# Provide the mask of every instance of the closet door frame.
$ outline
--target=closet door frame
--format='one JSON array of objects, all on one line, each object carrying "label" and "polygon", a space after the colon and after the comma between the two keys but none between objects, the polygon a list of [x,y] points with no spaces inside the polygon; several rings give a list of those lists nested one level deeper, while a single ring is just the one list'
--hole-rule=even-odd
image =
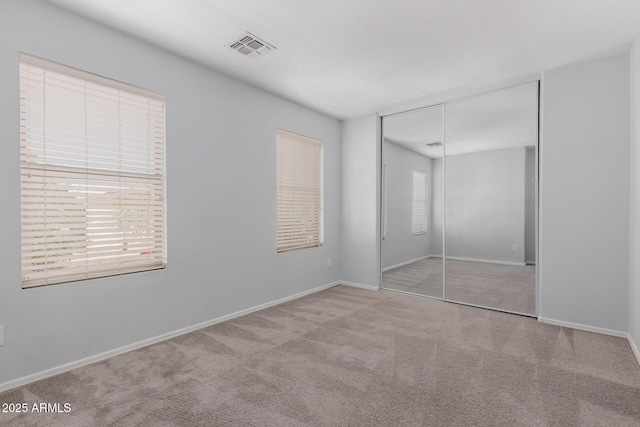
[{"label": "closet door frame", "polygon": [[[379,276],[379,289],[441,300],[444,300],[445,291],[444,262],[445,225],[444,220],[444,152],[445,124],[444,120],[445,114],[445,102],[438,103],[424,106],[408,110],[401,111],[384,115],[379,115],[380,137],[379,155],[380,159],[378,167],[380,176],[379,182],[378,195],[380,203],[378,204],[379,208],[378,216],[379,220],[378,228],[380,237],[379,240],[379,263],[380,267]],[[443,263],[442,272],[443,276],[442,285],[442,296],[436,296],[389,288],[385,288],[382,281],[383,269],[382,245],[385,238],[387,214],[384,210],[387,206],[386,199],[383,204],[383,198],[389,194],[386,187],[388,178],[386,175],[383,180],[382,174],[387,172],[387,166],[384,154],[384,118],[408,114],[439,107],[442,109],[442,119],[441,124],[442,128],[443,146],[443,165],[442,172],[443,192],[442,215],[443,213],[442,236],[442,245]]]},{"label": "closet door frame", "polygon": [[[382,261],[381,204],[382,197],[381,178],[382,165],[385,161],[383,152],[384,142],[384,134],[383,121],[385,117],[409,113],[435,107],[442,106],[443,150],[445,150],[447,137],[446,132],[446,105],[450,103],[480,96],[534,82],[538,84],[538,93],[537,142],[535,146],[534,188],[535,192],[535,256],[536,260],[535,269],[535,314],[529,314],[455,301],[446,300],[446,217],[445,213],[446,203],[442,206],[443,225],[442,229],[443,259],[443,293],[442,298],[426,296],[454,303],[537,318],[541,312],[542,300],[542,292],[541,279],[543,271],[540,261],[541,244],[540,237],[543,222],[540,215],[541,209],[540,196],[544,177],[542,173],[543,121],[543,97],[544,75],[540,73],[501,83],[443,92],[434,96],[429,96],[383,108],[378,113],[379,136],[378,187],[378,208],[379,262],[379,289],[383,289],[382,284]],[[446,155],[444,155],[442,172],[443,194],[446,199]],[[420,296],[424,295],[400,291],[396,291]]]}]

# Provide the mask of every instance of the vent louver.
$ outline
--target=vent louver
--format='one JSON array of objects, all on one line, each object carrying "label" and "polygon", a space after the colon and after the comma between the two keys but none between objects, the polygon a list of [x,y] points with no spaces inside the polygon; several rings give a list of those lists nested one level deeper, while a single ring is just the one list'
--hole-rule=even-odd
[{"label": "vent louver", "polygon": [[243,36],[238,40],[230,44],[230,47],[248,57],[253,58],[264,55],[277,48],[276,47],[247,32],[247,34]]}]

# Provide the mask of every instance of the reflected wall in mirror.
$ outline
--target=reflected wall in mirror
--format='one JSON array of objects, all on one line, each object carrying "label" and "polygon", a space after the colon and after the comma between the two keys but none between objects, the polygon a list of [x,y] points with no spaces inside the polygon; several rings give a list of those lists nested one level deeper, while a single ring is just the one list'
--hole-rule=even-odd
[{"label": "reflected wall in mirror", "polygon": [[475,305],[531,315],[535,314],[535,276],[536,196],[535,173],[537,168],[536,151],[538,136],[538,83],[534,82],[445,104],[446,123],[445,164],[445,299]]},{"label": "reflected wall in mirror", "polygon": [[442,236],[443,214],[443,106],[437,106],[383,118],[382,189],[381,217],[382,235],[381,252],[382,276],[382,288],[441,298],[443,294]]}]

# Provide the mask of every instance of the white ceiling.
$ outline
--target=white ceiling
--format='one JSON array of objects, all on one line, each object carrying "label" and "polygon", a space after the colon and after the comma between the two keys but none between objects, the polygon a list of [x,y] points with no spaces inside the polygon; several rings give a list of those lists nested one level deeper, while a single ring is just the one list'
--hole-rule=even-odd
[{"label": "white ceiling", "polygon": [[430,147],[425,144],[437,142],[443,142],[443,106],[436,106],[430,108],[384,117],[382,124],[382,130],[385,142],[391,142],[402,146],[410,150],[431,158],[438,158],[443,156],[443,146],[437,147]]},{"label": "white ceiling", "polygon": [[[43,0],[81,14],[245,81],[338,118],[352,117],[376,111],[385,106],[451,89],[504,81],[606,53],[627,48],[640,29],[640,0],[215,0]],[[276,46],[278,50],[258,59],[250,59],[229,48],[229,44],[248,31]]]},{"label": "white ceiling", "polygon": [[[538,131],[538,83],[534,82],[520,85],[457,101],[446,104],[446,137],[444,149],[447,155],[454,155],[475,152],[530,146],[536,146]],[[383,121],[383,132],[385,140],[398,144],[412,151],[434,158],[442,157],[443,147],[432,148],[425,144],[443,140],[443,106],[437,106],[432,108],[386,117]]]}]

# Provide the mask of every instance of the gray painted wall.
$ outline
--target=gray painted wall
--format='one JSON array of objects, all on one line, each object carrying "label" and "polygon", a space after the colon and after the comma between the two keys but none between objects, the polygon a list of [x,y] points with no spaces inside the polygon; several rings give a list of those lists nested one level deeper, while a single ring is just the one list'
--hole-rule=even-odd
[{"label": "gray painted wall", "polygon": [[[341,279],[340,224],[340,122],[334,119],[265,92],[43,3],[23,0],[1,0],[0,9],[0,172],[4,200],[0,205],[0,223],[3,227],[0,245],[0,324],[5,326],[4,345],[0,347],[0,384],[129,344],[327,284]],[[168,265],[165,270],[22,290],[20,267],[19,128],[18,51],[36,55],[156,91],[167,96]],[[324,140],[324,163],[325,241],[323,247],[276,254],[275,132],[278,127]],[[370,169],[366,178],[375,189],[375,155],[363,157],[357,149],[349,159]],[[369,204],[357,205],[357,210],[375,212],[375,192]],[[370,252],[375,252],[375,229],[365,243]],[[358,267],[376,273],[376,266],[367,264]],[[326,269],[326,258],[333,260],[333,269]],[[371,228],[375,219],[362,228]],[[375,125],[371,134],[375,144]]]},{"label": "gray painted wall", "polygon": [[631,74],[632,98],[632,119],[631,128],[632,132],[631,153],[631,184],[630,217],[630,242],[629,261],[630,265],[629,296],[629,333],[637,349],[640,349],[640,312],[640,120],[637,116],[640,112],[640,36],[635,40],[632,52]]},{"label": "gray painted wall", "polygon": [[[0,347],[0,384],[21,377],[341,279],[375,286],[379,285],[379,132],[376,114],[344,121],[341,128],[337,121],[40,2],[28,0],[3,0],[0,4],[0,136],[0,171],[4,197],[0,209],[3,239],[0,245],[0,324],[5,326],[5,344]],[[24,290],[20,289],[18,51],[37,55],[153,90],[167,95],[168,252],[170,262],[166,270]],[[541,212],[542,317],[622,331],[628,330],[640,342],[640,267],[637,261],[639,229],[636,217],[640,209],[640,182],[636,171],[640,156],[635,142],[632,163],[634,170],[631,261],[624,254],[629,245],[629,55],[619,55],[545,73],[544,93],[543,174]],[[277,126],[324,140],[325,144],[325,244],[320,248],[275,254],[275,130]],[[640,103],[638,47],[634,48],[634,101]],[[434,187],[438,173],[438,162],[434,162]],[[333,269],[326,269],[326,258],[332,258]],[[248,127],[246,116],[255,119]]]},{"label": "gray painted wall", "polygon": [[540,221],[540,267],[541,317],[620,331],[628,331],[629,264],[629,187],[630,95],[629,54],[621,54],[576,65],[545,72],[543,84],[543,125]]},{"label": "gray painted wall", "polygon": [[[539,263],[540,273],[540,317],[619,331],[627,331],[629,304],[640,305],[637,279],[640,275],[640,268],[636,265],[631,304],[627,299],[629,295],[629,260],[625,252],[629,247],[629,104],[629,54],[622,54],[545,72],[542,103],[544,112],[541,154]],[[375,121],[362,119],[344,122],[350,126],[357,124],[359,133],[366,136],[361,144],[349,143],[349,160],[343,156],[343,170],[349,169],[346,162],[375,159]],[[358,214],[352,207],[349,221],[366,223],[360,233],[349,233],[349,251],[357,248],[367,251],[379,225],[376,220],[377,211],[361,210]],[[343,201],[362,192],[369,198],[378,191],[372,165],[366,170],[366,180],[355,174],[343,175],[343,188],[350,187],[349,196],[343,192]],[[362,262],[348,267],[350,277],[377,277],[375,262]],[[437,161],[433,173],[437,175]],[[640,207],[636,194],[634,201]],[[635,325],[637,335],[640,325]],[[369,254],[366,259],[376,258]],[[639,316],[634,313],[636,323]]]},{"label": "gray painted wall", "polygon": [[379,117],[375,114],[342,121],[342,265],[343,279],[349,282],[378,288],[380,284],[380,229],[379,225],[380,159],[381,155]]},{"label": "gray painted wall", "polygon": [[535,181],[536,175],[535,171],[536,165],[536,152],[535,147],[527,147],[525,157],[525,261],[528,263],[536,263],[535,245],[536,221],[536,190]]},{"label": "gray painted wall", "polygon": [[[446,220],[446,256],[524,264],[525,200],[524,194],[525,160],[525,147],[486,151],[445,157],[446,190],[445,188]],[[518,250],[513,252],[513,245],[518,245]]]},{"label": "gray painted wall", "polygon": [[431,223],[432,215],[429,210],[428,217],[427,234],[412,235],[412,206],[413,184],[413,171],[418,170],[427,174],[428,180],[428,208],[432,208],[432,161],[429,157],[416,153],[391,142],[385,141],[383,148],[383,160],[386,165],[387,187],[386,237],[382,242],[382,267],[385,268],[430,255],[430,244],[433,228]]}]

